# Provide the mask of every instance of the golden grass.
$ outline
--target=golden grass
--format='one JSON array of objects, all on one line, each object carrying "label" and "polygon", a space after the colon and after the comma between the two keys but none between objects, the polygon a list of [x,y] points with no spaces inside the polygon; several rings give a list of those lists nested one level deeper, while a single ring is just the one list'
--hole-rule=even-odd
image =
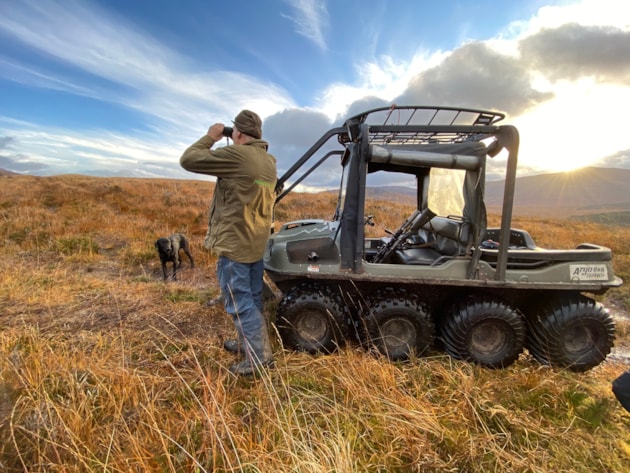
[{"label": "golden grass", "polygon": [[[374,357],[353,346],[329,356],[313,356],[282,351],[275,339],[277,368],[256,379],[235,378],[226,370],[234,358],[221,349],[221,341],[232,336],[232,324],[220,308],[205,308],[204,301],[216,295],[215,260],[202,247],[212,184],[198,181],[103,179],[75,176],[39,178],[17,176],[0,178],[0,329],[0,471],[59,472],[199,471],[292,472],[443,472],[624,472],[630,462],[630,415],[620,407],[610,392],[610,381],[627,367],[613,359],[586,373],[579,374],[545,368],[524,355],[511,368],[495,371],[456,361],[439,352],[400,365]],[[629,229],[532,219],[516,219],[515,225],[528,230],[541,247],[573,247],[585,240],[614,248],[616,272],[629,277]],[[163,283],[154,240],[180,230],[189,236],[198,268],[190,270],[185,259],[179,281]],[[329,218],[334,211],[334,196],[288,196],[283,221],[305,218]],[[398,216],[407,214],[402,204],[375,202],[370,210],[379,225],[395,228]],[[630,303],[625,287],[608,293],[603,300],[627,314]],[[628,323],[620,321],[618,344],[628,344]]]}]

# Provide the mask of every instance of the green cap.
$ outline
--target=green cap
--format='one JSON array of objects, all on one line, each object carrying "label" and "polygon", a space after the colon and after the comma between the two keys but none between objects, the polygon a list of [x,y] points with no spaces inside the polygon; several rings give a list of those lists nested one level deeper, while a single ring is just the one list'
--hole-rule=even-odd
[{"label": "green cap", "polygon": [[233,121],[236,128],[241,132],[254,138],[259,139],[262,137],[262,122],[259,116],[255,113],[251,111],[247,110],[242,110],[236,117]]}]

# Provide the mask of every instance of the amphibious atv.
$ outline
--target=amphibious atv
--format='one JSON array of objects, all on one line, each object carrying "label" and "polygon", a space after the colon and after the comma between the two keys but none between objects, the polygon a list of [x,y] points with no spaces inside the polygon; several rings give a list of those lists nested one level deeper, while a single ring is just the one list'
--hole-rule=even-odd
[{"label": "amphibious atv", "polygon": [[[623,283],[613,272],[611,249],[586,242],[571,250],[539,249],[527,231],[511,227],[519,138],[516,127],[496,124],[506,116],[499,112],[445,107],[395,106],[370,110],[346,120],[343,126],[328,130],[278,181],[278,202],[333,156],[341,161],[341,182],[338,201],[332,220],[306,220],[284,223],[270,238],[264,259],[266,273],[283,294],[276,313],[276,325],[286,347],[311,352],[331,352],[353,337],[396,361],[424,353],[432,346],[442,346],[451,356],[494,368],[509,366],[525,348],[540,362],[577,371],[587,370],[602,362],[613,347],[615,323],[604,307],[586,294],[600,294]],[[401,173],[415,183],[415,209],[397,230],[379,237],[365,237],[366,225],[374,225],[366,207],[367,178],[374,173]],[[488,228],[484,198],[486,160],[500,152],[508,157],[500,228]],[[316,155],[325,153],[284,191],[289,179]]]}]

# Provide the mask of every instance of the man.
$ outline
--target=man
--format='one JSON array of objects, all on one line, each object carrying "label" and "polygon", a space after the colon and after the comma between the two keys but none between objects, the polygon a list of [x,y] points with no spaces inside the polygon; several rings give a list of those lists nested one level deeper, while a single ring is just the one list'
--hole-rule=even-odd
[{"label": "man", "polygon": [[216,123],[209,128],[207,134],[187,149],[180,158],[180,165],[188,171],[216,176],[217,181],[210,209],[209,226],[204,245],[218,256],[217,273],[226,311],[232,316],[239,340],[229,340],[224,343],[224,348],[229,351],[243,353],[244,359],[230,367],[231,372],[238,375],[251,375],[261,367],[273,365],[272,351],[263,309],[262,297],[264,268],[262,260],[272,221],[272,207],[275,199],[276,169],[276,158],[267,152],[268,143],[262,140],[262,121],[256,113],[245,109],[234,118],[232,135],[233,145],[211,149],[223,136],[224,124]]}]

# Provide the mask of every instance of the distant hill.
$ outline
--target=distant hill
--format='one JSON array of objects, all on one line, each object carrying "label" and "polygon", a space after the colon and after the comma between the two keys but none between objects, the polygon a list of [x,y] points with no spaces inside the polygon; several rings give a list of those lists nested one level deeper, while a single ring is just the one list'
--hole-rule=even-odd
[{"label": "distant hill", "polygon": [[[517,178],[515,194],[514,215],[525,216],[566,217],[578,217],[603,223],[614,222],[630,222],[630,169],[588,167],[570,172],[543,174]],[[415,189],[397,186],[369,187],[367,193],[368,197],[378,199],[389,199],[412,203],[415,202]],[[486,183],[486,203],[489,213],[501,213],[505,181],[491,181]]]},{"label": "distant hill", "polygon": [[[630,212],[630,169],[586,167],[575,171],[545,174],[517,178],[515,197],[514,212],[519,215],[564,216]],[[489,211],[496,211],[500,209],[505,185],[505,181],[493,181],[486,184],[486,201]]]},{"label": "distant hill", "polygon": [[[604,223],[630,224],[630,169],[589,167],[569,172],[542,174],[517,178],[515,195],[514,216],[571,217]],[[416,197],[416,189],[400,186],[383,186],[366,188],[368,198],[414,204]],[[500,213],[505,183],[504,181],[488,181],[486,185],[486,203],[489,213]],[[0,168],[0,175],[18,175],[20,174]]]},{"label": "distant hill", "polygon": [[404,203],[414,204],[416,200],[416,190],[415,188],[400,186],[380,186],[378,187],[368,187],[366,190],[366,196],[369,198],[379,200],[392,200]]}]

